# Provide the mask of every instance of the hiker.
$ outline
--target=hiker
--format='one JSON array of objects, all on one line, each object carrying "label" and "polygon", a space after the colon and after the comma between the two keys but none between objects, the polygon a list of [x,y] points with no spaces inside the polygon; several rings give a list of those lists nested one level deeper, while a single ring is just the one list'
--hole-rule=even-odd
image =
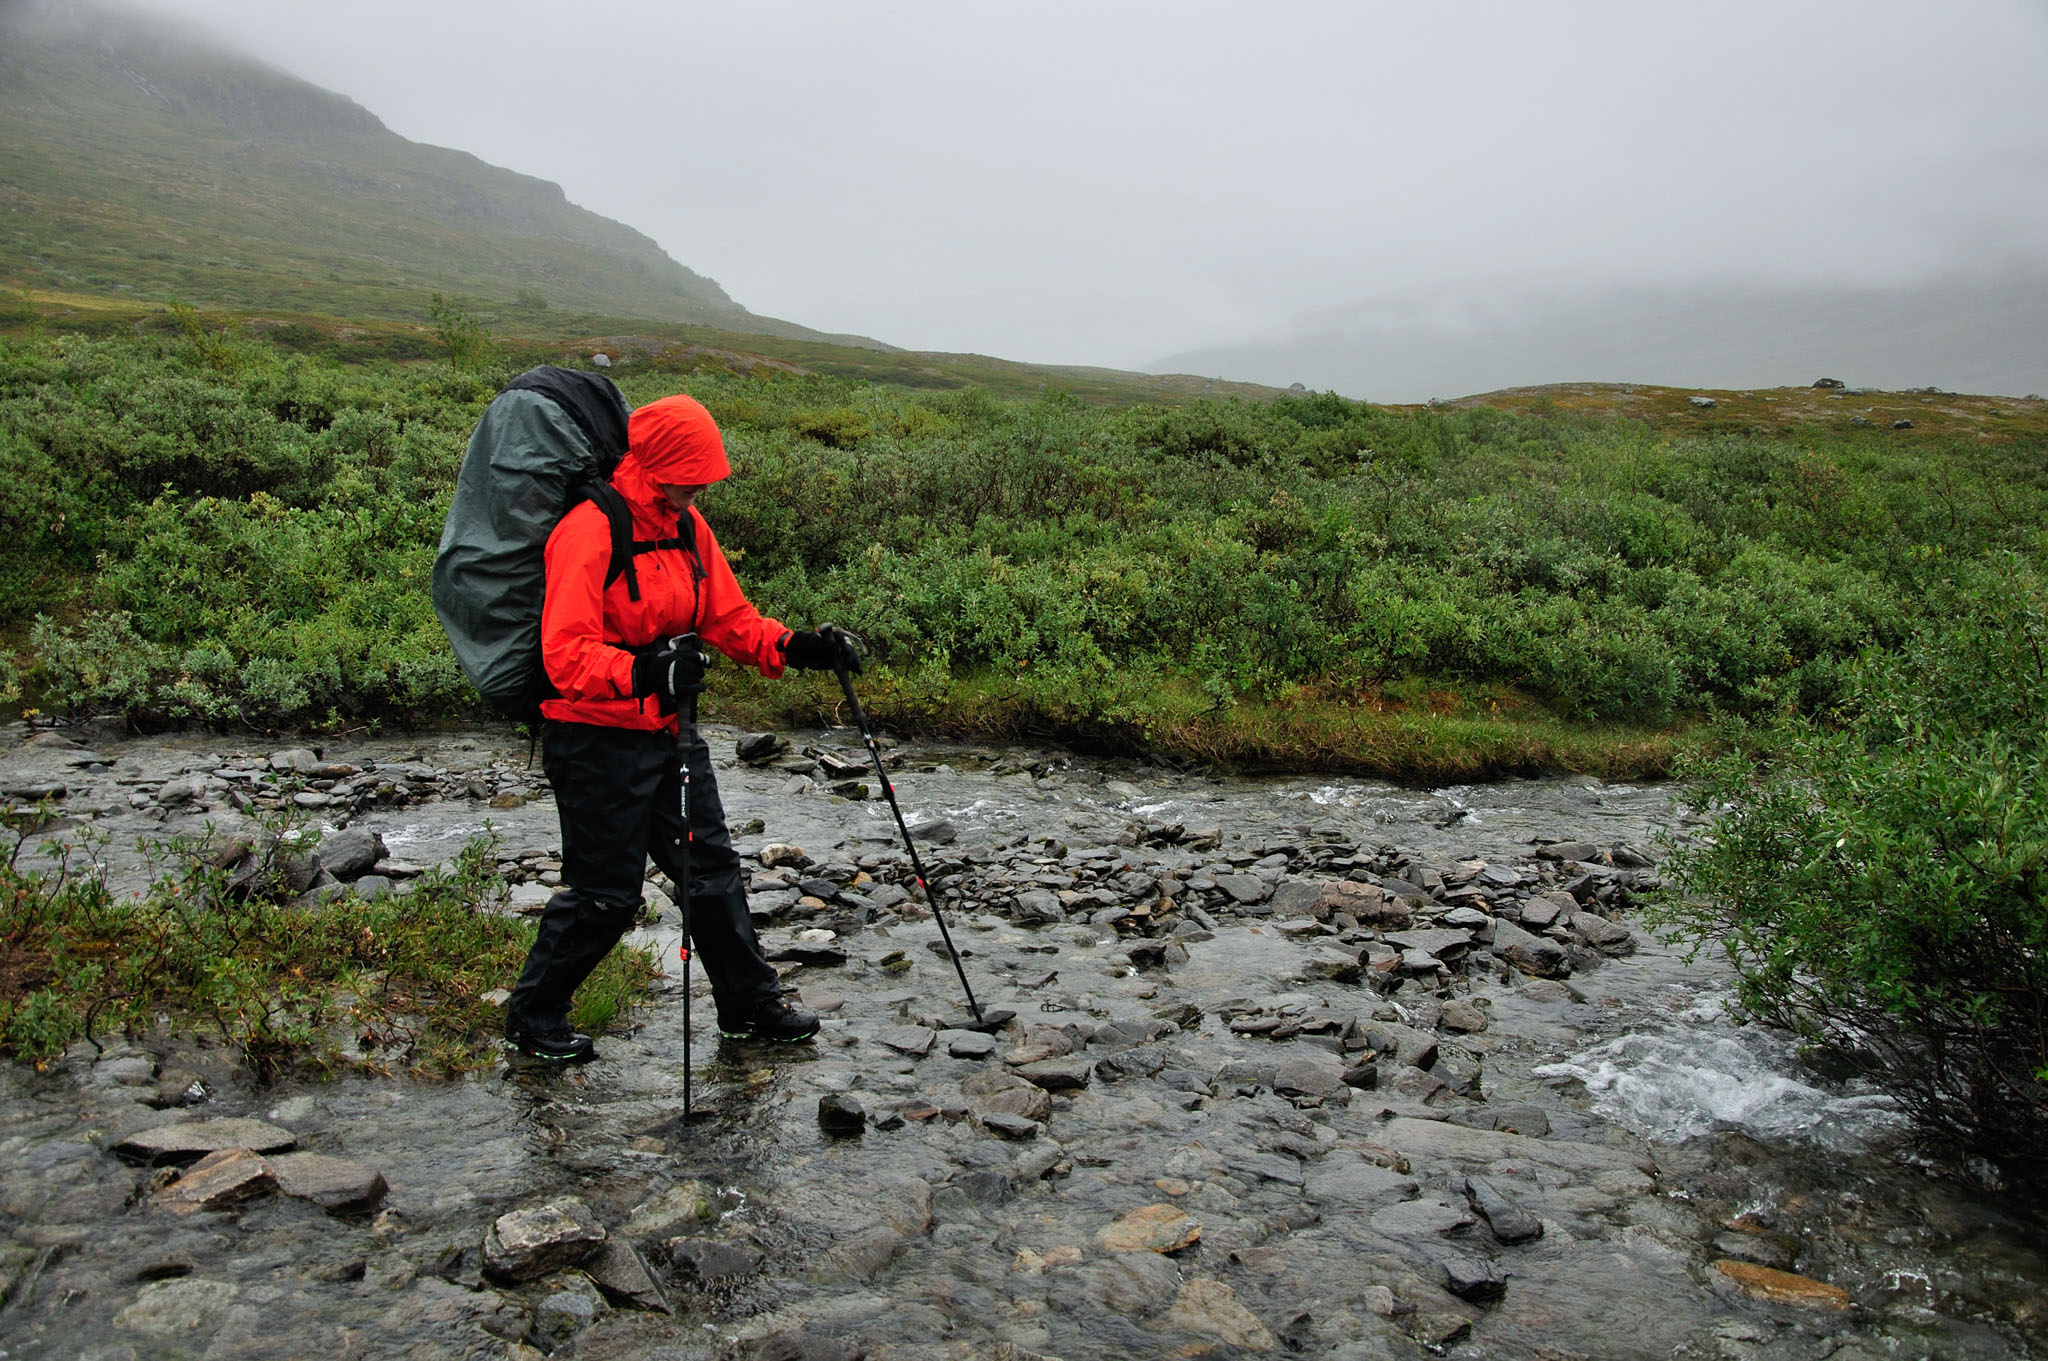
[{"label": "hiker", "polygon": [[[647,857],[680,886],[687,855],[691,942],[712,981],[719,1033],[728,1038],[799,1042],[816,1035],[818,1017],[788,1004],[753,931],[739,859],[731,843],[708,749],[694,724],[694,701],[704,675],[697,640],[772,678],[787,668],[860,670],[858,649],[843,630],[794,631],[760,613],[746,598],[693,498],[730,472],[719,431],[709,412],[692,397],[677,394],[642,406],[628,420],[626,453],[609,479],[632,512],[632,573],[607,579],[614,552],[613,527],[596,501],[584,501],[564,516],[546,541],[540,656],[557,697],[541,702],[543,765],[555,794],[562,832],[563,887],[547,902],[533,946],[507,1005],[506,1038],[526,1055],[562,1063],[595,1058],[594,1043],[567,1023],[572,993],[638,919]],[[690,839],[684,846],[678,757],[687,762]],[[678,648],[667,641],[685,634],[695,638]]]}]

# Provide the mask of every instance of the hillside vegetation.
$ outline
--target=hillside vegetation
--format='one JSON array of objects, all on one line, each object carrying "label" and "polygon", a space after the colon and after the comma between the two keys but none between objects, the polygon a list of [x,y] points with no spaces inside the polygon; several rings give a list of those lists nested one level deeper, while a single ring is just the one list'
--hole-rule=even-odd
[{"label": "hillside vegetation", "polygon": [[158,18],[110,6],[25,0],[0,7],[0,276],[35,287],[254,308],[424,320],[430,291],[461,295],[517,316],[564,309],[811,337],[817,332],[746,312],[714,282],[679,264],[641,232],[570,204],[558,185],[493,166],[467,153],[410,142],[354,102],[232,52]]},{"label": "hillside vegetation", "polygon": [[[1853,658],[1906,640],[1955,581],[1999,553],[2038,567],[2048,520],[2047,414],[2037,405],[1943,399],[1910,431],[1806,413],[1774,427],[1679,399],[1629,415],[1565,410],[1556,393],[1502,397],[1524,407],[1381,408],[1325,395],[1104,408],[1056,390],[1030,400],[908,389],[698,356],[689,372],[649,359],[614,369],[633,402],[683,388],[706,400],[726,431],[738,472],[703,503],[761,608],[800,625],[832,618],[867,636],[880,663],[870,683],[880,716],[933,730],[1051,735],[1182,755],[1436,776],[1570,765],[1621,772],[1663,769],[1677,733],[1702,715],[1821,711],[1840,700]],[[437,721],[473,711],[426,597],[430,563],[467,433],[513,363],[486,372],[288,353],[185,315],[156,329],[100,339],[33,328],[0,348],[0,626],[13,641],[4,681],[20,703],[63,712],[118,709],[142,723],[354,725]],[[829,711],[825,686],[754,681],[723,667],[713,688],[738,718]]]}]

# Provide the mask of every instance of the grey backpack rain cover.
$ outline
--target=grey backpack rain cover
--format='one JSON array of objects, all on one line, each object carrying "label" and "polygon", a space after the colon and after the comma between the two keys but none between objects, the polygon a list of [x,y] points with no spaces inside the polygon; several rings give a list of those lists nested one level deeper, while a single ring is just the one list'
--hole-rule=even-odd
[{"label": "grey backpack rain cover", "polygon": [[599,375],[545,365],[518,376],[490,404],[469,441],[432,573],[432,600],[463,672],[498,711],[521,720],[535,719],[539,702],[553,693],[540,661],[540,622],[545,591],[544,546],[562,516],[612,473],[625,450],[628,409],[615,384]]}]

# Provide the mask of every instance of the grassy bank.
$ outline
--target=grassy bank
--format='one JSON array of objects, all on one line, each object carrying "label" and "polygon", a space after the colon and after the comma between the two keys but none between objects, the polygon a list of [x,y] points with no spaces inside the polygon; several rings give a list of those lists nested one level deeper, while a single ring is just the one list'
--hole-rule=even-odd
[{"label": "grassy bank", "polygon": [[[1007,679],[982,675],[950,678],[940,685],[917,688],[887,670],[856,681],[863,706],[878,727],[907,735],[969,741],[1051,742],[1095,754],[1156,757],[1176,764],[1225,767],[1244,772],[1323,772],[1425,785],[1566,771],[1617,780],[1665,777],[1681,749],[1701,739],[1699,724],[1686,722],[1662,726],[1568,722],[1513,694],[1467,694],[1411,686],[1361,699],[1304,692],[1218,707],[1187,685],[1162,686],[1141,711],[1112,722],[1077,706],[1049,706],[1022,698]],[[729,666],[715,672],[701,709],[704,719],[753,728],[851,723],[837,681],[799,676],[770,681]]]},{"label": "grassy bank", "polygon": [[[723,425],[738,474],[705,495],[704,509],[760,607],[797,625],[837,620],[867,637],[878,663],[867,684],[883,721],[936,734],[1045,738],[1201,760],[1442,780],[1563,767],[1624,776],[1661,772],[1682,736],[1716,715],[1822,714],[1842,700],[1848,667],[1909,637],[1956,574],[1999,551],[2038,564],[2048,552],[2048,415],[2035,404],[1900,395],[1922,418],[1898,431],[1800,389],[1699,408],[1662,390],[1501,394],[1500,403],[1393,409],[1322,395],[1101,406],[1057,390],[1028,400],[873,383],[757,363],[652,350],[613,369],[632,402],[686,389],[706,401]],[[341,727],[438,723],[474,712],[427,599],[432,556],[468,431],[511,367],[558,352],[406,363],[294,351],[191,314],[96,338],[34,322],[0,347],[0,700],[62,713],[123,712],[140,724]],[[815,713],[831,692],[753,685],[721,672],[720,701],[734,718]]]},{"label": "grassy bank", "polygon": [[[24,1060],[47,1060],[78,1042],[122,1034],[190,1035],[229,1045],[261,1072],[363,1070],[447,1074],[495,1061],[503,1018],[487,995],[516,976],[535,933],[531,923],[486,910],[505,893],[489,840],[472,841],[447,870],[430,872],[406,895],[364,900],[349,894],[311,907],[293,901],[282,869],[294,843],[283,827],[270,828],[269,849],[237,875],[219,867],[212,848],[172,841],[153,851],[166,871],[140,895],[115,894],[81,847],[61,853],[64,869],[32,873],[20,867],[20,852],[43,818],[34,810],[12,809],[0,834],[0,1054]],[[645,951],[615,950],[578,994],[574,1021],[600,1031],[643,995],[655,967]]]}]

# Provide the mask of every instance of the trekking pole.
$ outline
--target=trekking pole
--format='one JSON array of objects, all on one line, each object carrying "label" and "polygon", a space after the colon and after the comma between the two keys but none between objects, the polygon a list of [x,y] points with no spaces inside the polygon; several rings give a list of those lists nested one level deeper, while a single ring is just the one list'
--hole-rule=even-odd
[{"label": "trekking pole", "polygon": [[[684,1090],[684,1122],[686,1129],[692,1117],[692,983],[690,975],[691,956],[691,845],[694,835],[689,821],[690,743],[688,736],[679,733],[679,808],[683,829],[680,845],[681,872],[678,897],[681,919],[682,940],[680,954],[683,977],[684,1034],[683,1039]],[[694,730],[694,714],[687,727]]]},{"label": "trekking pole", "polygon": [[[696,721],[696,696],[693,692],[679,702],[678,756],[679,760],[679,810],[683,833],[679,840],[680,874],[678,880],[678,902],[681,916],[684,1026],[683,1047],[684,1081],[684,1125],[687,1130],[693,1114],[692,1020],[690,964],[692,959],[691,886],[691,851],[694,835],[690,819],[689,795],[691,778],[690,765],[694,744]],[[671,638],[669,647],[695,646],[696,639],[694,634]]]},{"label": "trekking pole", "polygon": [[925,894],[977,1025],[983,1024],[982,1011],[973,994],[959,954],[953,942],[936,894],[927,881],[924,870],[867,718],[854,689],[850,670],[843,664],[834,669],[877,772],[883,791],[910,857],[916,882]]}]

